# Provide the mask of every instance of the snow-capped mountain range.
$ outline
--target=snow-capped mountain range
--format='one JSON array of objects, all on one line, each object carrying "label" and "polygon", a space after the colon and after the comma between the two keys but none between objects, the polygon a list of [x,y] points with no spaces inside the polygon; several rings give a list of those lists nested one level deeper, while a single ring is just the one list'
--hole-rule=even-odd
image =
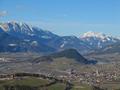
[{"label": "snow-capped mountain range", "polygon": [[83,36],[80,37],[80,39],[81,39],[92,47],[95,48],[102,48],[106,46],[107,45],[109,45],[115,43],[119,41],[119,39],[111,36],[106,35],[102,33],[94,32],[90,31],[85,33],[84,32]]},{"label": "snow-capped mountain range", "polygon": [[52,32],[43,30],[40,28],[29,25],[25,23],[12,22],[8,22],[6,23],[1,23],[0,26],[0,52],[34,52],[38,52],[47,53],[59,51],[65,49],[73,48],[78,50],[80,53],[84,53],[94,51],[96,49],[102,48],[108,45],[113,44],[120,41],[120,40],[111,36],[108,36],[104,34],[95,32],[88,32],[84,34],[84,35],[79,38],[75,36],[60,36],[53,33]]}]

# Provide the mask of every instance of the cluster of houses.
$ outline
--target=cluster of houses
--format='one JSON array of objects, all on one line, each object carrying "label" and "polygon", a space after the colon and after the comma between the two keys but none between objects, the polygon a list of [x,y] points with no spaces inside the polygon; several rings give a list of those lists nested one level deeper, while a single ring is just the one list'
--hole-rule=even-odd
[{"label": "cluster of houses", "polygon": [[[46,76],[56,78],[60,80],[70,81],[68,82],[76,81],[80,83],[92,85],[96,85],[105,83],[106,82],[111,82],[117,80],[119,80],[120,72],[120,71],[101,71],[96,69],[95,71],[89,72],[78,72],[77,70],[72,69],[62,72],[60,72],[56,74],[52,72],[42,73],[40,74],[42,75],[44,74]],[[0,76],[0,80],[5,80],[5,79],[9,80],[11,79],[15,79],[14,76],[14,74],[8,74],[10,75],[6,74],[1,74]]]},{"label": "cluster of houses", "polygon": [[108,70],[108,72],[104,71],[101,71],[97,70],[93,72],[78,72],[74,70],[72,70],[68,72],[69,73],[65,75],[61,75],[57,77],[63,79],[65,79],[71,81],[76,81],[83,84],[96,85],[104,84],[106,82],[118,81],[120,74],[120,73],[117,72],[119,71],[113,71],[109,72]]}]

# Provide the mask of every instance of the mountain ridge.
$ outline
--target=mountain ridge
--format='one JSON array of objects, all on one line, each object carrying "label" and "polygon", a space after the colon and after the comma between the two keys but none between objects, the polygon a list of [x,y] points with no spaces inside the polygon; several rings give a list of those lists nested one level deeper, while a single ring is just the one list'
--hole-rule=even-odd
[{"label": "mountain ridge", "polygon": [[120,41],[120,39],[119,39],[116,37],[109,36],[102,33],[94,32],[91,31],[84,33],[83,36],[80,37],[80,39],[81,39],[87,43],[87,44],[96,49],[100,49],[105,47],[106,46],[117,42]]},{"label": "mountain ridge", "polygon": [[[1,40],[0,43],[2,48],[2,44],[6,46],[5,48],[9,46],[10,44],[10,48],[15,45],[17,46],[12,49],[14,49],[16,53],[17,52],[17,48],[21,49],[27,49],[23,51],[44,52],[42,51],[47,52],[47,51],[51,53],[61,51],[63,50],[73,48],[71,49],[76,49],[80,52],[78,53],[86,53],[93,52],[94,50],[103,48],[107,46],[115,43],[119,41],[120,41],[119,39],[109,36],[106,35],[101,33],[92,32],[88,32],[84,34],[84,35],[79,38],[75,36],[60,36],[53,33],[31,25],[25,24],[27,23],[15,22],[10,22],[6,23],[1,23],[0,26],[0,32]],[[1,42],[2,41],[4,41],[4,35],[6,35],[6,37],[13,37],[14,43],[13,41],[12,43],[10,38],[6,38],[6,42]],[[21,43],[20,44],[19,44],[15,43],[17,42]],[[22,46],[26,46],[24,48]],[[20,46],[18,45],[22,44]],[[27,47],[31,46],[30,47],[30,48]],[[7,51],[7,50],[8,49],[4,50]],[[8,50],[9,52],[9,47]],[[35,49],[32,49],[33,48]]]},{"label": "mountain ridge", "polygon": [[80,64],[95,64],[98,62],[94,60],[88,60],[81,55],[76,49],[67,49],[65,50],[54,53],[51,54],[46,56],[42,56],[37,58],[31,61],[34,63],[39,62],[50,62],[48,63],[53,62],[55,62],[53,61],[57,59],[64,60],[60,58],[65,58],[69,60],[73,59],[74,61]]}]

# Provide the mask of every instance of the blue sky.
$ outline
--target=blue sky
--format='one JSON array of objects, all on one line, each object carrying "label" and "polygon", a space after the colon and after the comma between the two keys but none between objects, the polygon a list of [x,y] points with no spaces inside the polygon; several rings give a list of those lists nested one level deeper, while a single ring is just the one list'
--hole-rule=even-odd
[{"label": "blue sky", "polygon": [[1,22],[10,21],[14,21],[12,20],[19,21],[29,23],[51,31],[57,34],[62,35],[74,35],[78,36],[88,31],[103,32],[103,33],[110,34],[115,36],[119,36],[120,32],[120,0],[0,0],[0,20]]}]

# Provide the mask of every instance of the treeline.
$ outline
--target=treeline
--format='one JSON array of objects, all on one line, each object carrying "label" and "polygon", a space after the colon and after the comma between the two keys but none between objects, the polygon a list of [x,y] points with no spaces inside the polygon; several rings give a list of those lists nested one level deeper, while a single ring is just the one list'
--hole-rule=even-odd
[{"label": "treeline", "polygon": [[20,85],[22,86],[18,85],[11,86],[9,85],[5,85],[3,86],[4,90],[39,90],[39,88],[37,87],[28,86]]},{"label": "treeline", "polygon": [[73,84],[67,81],[60,79],[58,79],[54,77],[40,74],[36,74],[26,73],[16,73],[15,76],[18,77],[29,76],[36,77],[40,77],[44,79],[48,78],[50,80],[54,80],[54,81],[48,84],[44,85],[40,85],[39,87],[47,87],[54,84],[59,82],[60,83],[65,83],[66,85],[66,86],[65,90],[71,90],[73,86]]},{"label": "treeline", "polygon": [[68,83],[68,81],[61,79],[59,79],[55,77],[41,74],[37,74],[27,73],[17,73],[13,74],[14,78],[17,77],[23,77],[27,76],[34,77],[39,77],[44,79],[55,80],[57,82],[64,83]]},{"label": "treeline", "polygon": [[109,90],[106,88],[102,88],[98,86],[92,86],[92,90]]},{"label": "treeline", "polygon": [[[40,78],[52,80],[53,81],[49,83],[44,85],[40,85],[36,87],[27,86],[21,85],[23,86],[18,85],[14,85],[12,86],[8,85],[4,85],[4,90],[41,90],[39,89],[44,90],[45,87],[48,87],[54,84],[58,83],[62,83],[66,84],[66,86],[65,90],[71,90],[73,86],[74,85],[69,82],[65,80],[59,79],[55,77],[50,76],[41,74],[37,74],[27,73],[15,73],[15,74],[1,75],[0,76],[0,77],[7,78],[11,77],[12,75],[13,79],[16,78],[21,78],[26,76],[35,77],[40,77]],[[45,90],[47,90],[46,88]]]}]

